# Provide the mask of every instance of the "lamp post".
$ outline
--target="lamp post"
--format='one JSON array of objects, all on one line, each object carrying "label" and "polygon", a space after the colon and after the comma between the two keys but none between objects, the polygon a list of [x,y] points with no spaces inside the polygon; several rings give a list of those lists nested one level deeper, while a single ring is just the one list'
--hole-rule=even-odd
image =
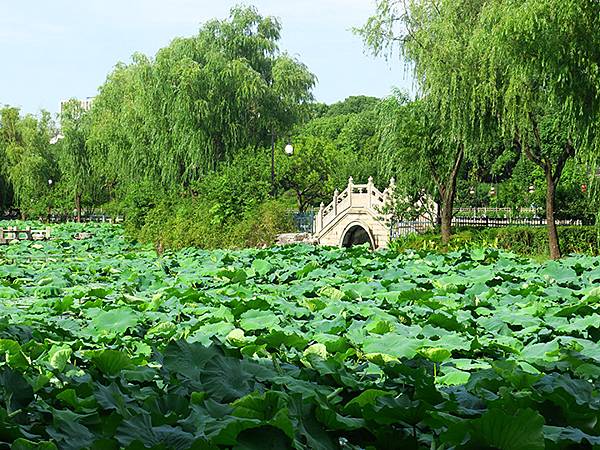
[{"label": "lamp post", "polygon": [[[273,131],[272,135],[271,148],[271,174],[272,192],[272,196],[275,197],[275,134]],[[285,153],[288,157],[294,155],[294,147],[288,139],[288,142],[284,149]]]},{"label": "lamp post", "polygon": [[[51,218],[52,199],[49,199],[48,206],[48,222],[50,222]],[[48,179],[49,192],[51,189],[53,184],[53,180],[52,179]]]},{"label": "lamp post", "polygon": [[477,212],[477,207],[474,201],[473,201],[475,198],[475,194],[476,192],[474,187],[472,185],[469,190],[469,193],[472,199],[473,211],[473,217],[475,220]]},{"label": "lamp post", "polygon": [[[531,196],[535,193],[535,188],[534,184],[531,184],[528,189],[529,199],[530,200],[531,200]],[[532,203],[531,201],[530,206],[533,211],[534,218],[537,214],[536,213],[535,206],[533,202]]]}]

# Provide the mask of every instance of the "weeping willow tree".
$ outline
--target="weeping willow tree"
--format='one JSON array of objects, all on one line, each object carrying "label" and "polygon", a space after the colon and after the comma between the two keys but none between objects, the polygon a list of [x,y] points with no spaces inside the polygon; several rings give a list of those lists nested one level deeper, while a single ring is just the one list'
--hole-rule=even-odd
[{"label": "weeping willow tree", "polygon": [[[457,183],[462,170],[466,156],[473,157],[478,151],[493,154],[496,150],[487,141],[473,140],[470,144],[470,153],[465,152],[465,143],[457,139],[451,139],[440,125],[441,121],[436,111],[426,99],[411,101],[403,94],[397,95],[387,98],[380,109],[378,165],[383,173],[388,177],[394,177],[396,181],[395,196],[393,208],[398,220],[414,220],[423,214],[440,221],[443,242],[448,243],[451,237],[453,213],[457,190]],[[439,206],[434,212],[430,199],[434,199]]]},{"label": "weeping willow tree", "polygon": [[553,259],[561,256],[554,214],[555,192],[566,162],[581,152],[592,157],[598,154],[598,136],[597,132],[600,80],[600,3],[594,0],[379,0],[377,12],[362,31],[368,45],[377,53],[392,49],[398,44],[403,57],[412,63],[420,91],[438,112],[445,135],[464,144],[466,150],[485,147],[473,146],[471,142],[499,129],[506,145],[514,145],[545,172],[546,184],[546,208],[550,254]]},{"label": "weeping willow tree", "polygon": [[80,223],[82,212],[82,200],[85,195],[91,193],[97,186],[94,181],[95,177],[91,169],[92,153],[88,143],[89,129],[89,118],[86,111],[82,108],[77,100],[70,100],[63,108],[61,115],[62,132],[64,137],[61,143],[58,161],[61,174],[61,186],[73,198],[76,215],[76,220]]},{"label": "weeping willow tree", "polygon": [[[47,206],[49,191],[48,181],[55,172],[55,161],[49,143],[55,127],[48,112],[42,112],[38,118],[31,115],[21,116],[18,108],[6,107],[0,111],[0,154],[2,158],[0,165],[2,184],[5,206],[16,206],[20,211],[23,218],[31,214],[41,214]],[[8,197],[8,193],[12,193],[12,198]]]},{"label": "weeping willow tree", "polygon": [[[429,181],[440,204],[440,217],[443,242],[447,243],[451,236],[451,227],[458,175],[465,160],[470,158],[475,148],[482,149],[481,138],[473,135],[467,113],[469,109],[467,97],[460,92],[465,88],[460,81],[460,76],[453,74],[474,68],[465,57],[468,39],[477,20],[474,5],[479,2],[454,2],[455,6],[444,16],[444,20],[438,20],[437,2],[411,2],[409,10],[404,8],[406,1],[382,0],[377,3],[377,12],[358,33],[362,35],[367,46],[375,55],[392,56],[397,48],[414,71],[419,90],[418,94],[419,102],[411,108],[407,118],[399,113],[395,119],[393,108],[387,110],[391,115],[381,123],[391,124],[405,136],[400,143],[398,136],[391,140],[384,137],[382,144],[387,159],[396,163],[395,171],[398,175],[398,192],[403,191],[410,197],[416,196],[423,187],[415,188],[415,177]],[[449,98],[437,93],[442,84],[453,93],[451,106],[454,116],[448,114]],[[398,121],[409,120],[414,128],[403,127]]]},{"label": "weeping willow tree", "polygon": [[94,149],[94,167],[103,174],[106,183],[110,185],[135,183],[142,179],[151,181],[170,190],[185,188],[204,175],[214,170],[220,162],[230,160],[240,149],[268,147],[273,135],[286,133],[301,117],[306,106],[312,99],[311,91],[316,79],[301,62],[278,50],[281,27],[277,20],[259,15],[255,9],[238,7],[232,10],[229,19],[210,21],[203,25],[196,36],[176,39],[167,47],[160,50],[154,59],[136,53],[131,64],[119,64],[101,88],[93,106],[90,142]]}]

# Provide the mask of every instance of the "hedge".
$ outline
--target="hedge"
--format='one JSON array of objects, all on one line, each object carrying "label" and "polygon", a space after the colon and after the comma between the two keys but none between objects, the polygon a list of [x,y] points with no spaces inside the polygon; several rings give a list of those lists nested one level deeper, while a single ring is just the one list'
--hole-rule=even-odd
[{"label": "hedge", "polygon": [[[405,237],[399,238],[392,242],[391,248],[400,251],[408,249],[423,250],[423,249],[445,251],[468,247],[480,246],[500,248],[512,251],[516,253],[531,256],[548,256],[548,236],[546,227],[514,226],[516,227],[490,228],[456,228],[449,244],[443,244],[438,231],[418,235],[414,234]],[[595,226],[565,226],[559,228],[559,240],[562,253],[566,255],[574,253],[581,254],[600,255],[600,246],[599,229]]]}]

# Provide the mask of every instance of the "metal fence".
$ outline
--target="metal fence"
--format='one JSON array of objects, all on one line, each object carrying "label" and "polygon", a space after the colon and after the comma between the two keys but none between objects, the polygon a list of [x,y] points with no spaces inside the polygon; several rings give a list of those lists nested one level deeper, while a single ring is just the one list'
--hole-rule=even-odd
[{"label": "metal fence", "polygon": [[[452,224],[453,227],[496,228],[514,226],[530,226],[535,227],[546,226],[547,222],[546,218],[509,217],[503,218],[473,217],[453,217]],[[390,235],[392,239],[406,236],[410,234],[425,232],[434,228],[434,224],[430,221],[404,221],[390,225]],[[560,226],[573,226],[594,225],[588,221],[580,219],[571,219],[567,220],[556,220],[556,224]]]},{"label": "metal fence", "polygon": [[[522,226],[547,226],[547,221],[545,217],[506,217],[502,218],[478,217],[454,217],[452,223],[453,226],[464,227],[491,227]],[[570,219],[566,220],[556,220],[556,224],[563,226],[569,225],[574,226],[578,226],[587,225],[586,221],[579,219]]]},{"label": "metal fence", "polygon": [[[81,215],[81,222],[117,223],[120,223],[124,221],[124,217],[120,215],[114,216],[106,214],[87,214],[85,213]],[[56,223],[75,222],[77,217],[73,214],[51,214],[50,216],[40,217],[37,219],[43,222]],[[0,214],[0,220],[10,221],[19,220],[21,216],[17,211],[6,211],[1,213]]]},{"label": "metal fence", "polygon": [[296,212],[292,214],[293,219],[297,232],[302,233],[314,233],[314,225],[315,211],[309,211],[304,213]]}]

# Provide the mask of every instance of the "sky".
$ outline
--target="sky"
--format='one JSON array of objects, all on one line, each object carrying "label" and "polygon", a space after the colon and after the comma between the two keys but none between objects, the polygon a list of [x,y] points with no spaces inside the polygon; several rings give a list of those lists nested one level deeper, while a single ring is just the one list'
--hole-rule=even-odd
[{"label": "sky", "polygon": [[387,61],[366,54],[361,38],[352,33],[351,27],[362,26],[375,9],[374,0],[90,0],[0,0],[0,103],[21,107],[25,113],[37,113],[42,108],[54,113],[59,110],[61,99],[92,97],[118,61],[129,62],[132,54],[137,51],[152,56],[175,37],[195,35],[203,22],[214,18],[225,19],[233,5],[253,4],[263,16],[277,16],[283,27],[280,47],[306,64],[319,80],[314,92],[317,101],[332,103],[353,95],[388,96],[393,87],[412,90],[412,79],[404,64],[398,58]]}]

